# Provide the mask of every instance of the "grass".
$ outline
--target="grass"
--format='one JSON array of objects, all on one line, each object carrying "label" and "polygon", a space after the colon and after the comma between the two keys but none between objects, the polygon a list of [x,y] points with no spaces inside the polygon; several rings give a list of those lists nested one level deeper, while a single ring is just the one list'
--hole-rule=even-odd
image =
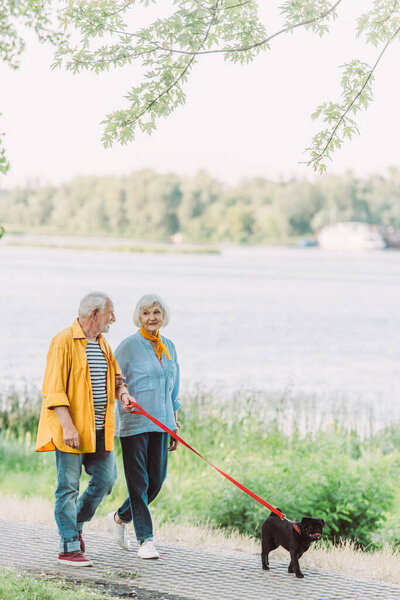
[{"label": "grass", "polygon": [[[303,564],[400,584],[399,562],[400,532],[400,493],[397,483],[400,477],[400,431],[398,425],[381,422],[378,428],[370,412],[360,413],[350,411],[348,404],[336,403],[332,410],[317,411],[315,398],[293,397],[288,394],[230,398],[224,403],[218,403],[212,393],[198,391],[184,398],[181,435],[206,457],[292,518],[300,519],[305,513],[324,518],[327,524],[324,540],[305,555]],[[244,494],[184,447],[169,456],[169,475],[152,509],[158,539],[165,542],[258,553],[260,525],[269,512]],[[1,403],[0,422],[5,433],[0,438],[0,511],[10,519],[22,514],[34,522],[39,514],[41,521],[53,524],[53,500],[56,475],[53,453],[34,454],[32,446],[39,400],[34,398],[22,399],[16,393]],[[118,441],[115,448],[120,477],[111,495],[104,500],[89,528],[106,529],[105,515],[125,500],[126,490]],[[30,485],[34,476],[35,488]]]},{"label": "grass", "polygon": [[104,574],[105,577],[111,579],[117,578],[128,579],[135,579],[139,576],[139,571],[131,572],[114,570],[110,569],[105,571]]},{"label": "grass", "polygon": [[118,597],[107,594],[100,593],[88,584],[84,585],[75,581],[68,581],[61,579],[49,578],[45,576],[35,577],[8,569],[0,569],[0,598],[3,600],[105,600]]},{"label": "grass", "polygon": [[[371,425],[364,423],[360,431],[356,431],[348,413],[317,415],[312,400],[298,399],[287,396],[240,399],[231,398],[227,405],[218,405],[215,398],[197,391],[193,396],[184,398],[185,411],[182,415],[182,436],[206,457],[292,518],[310,514],[324,518],[327,523],[325,536],[332,541],[339,537],[355,539],[364,546],[400,543],[400,495],[394,482],[400,477],[400,432],[394,425],[373,433]],[[183,447],[169,457],[169,476],[153,507],[160,521],[208,522],[226,529],[257,535],[266,510],[229,483],[196,456]],[[40,398],[21,398],[15,393],[1,402],[0,423],[5,433],[0,439],[0,485],[3,493],[30,496],[32,491],[27,474],[34,475],[36,483],[35,496],[52,499],[56,476],[54,453],[35,454],[32,450]],[[105,513],[121,503],[126,495],[120,448],[117,440],[116,453],[120,476],[111,496],[106,498],[100,510]]]}]

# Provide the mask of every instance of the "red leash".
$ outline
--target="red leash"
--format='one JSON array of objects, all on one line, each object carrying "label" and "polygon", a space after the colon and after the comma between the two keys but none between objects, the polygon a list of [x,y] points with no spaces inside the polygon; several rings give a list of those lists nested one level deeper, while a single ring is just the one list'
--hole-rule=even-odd
[{"label": "red leash", "polygon": [[282,519],[287,519],[286,515],[274,507],[242,484],[220,469],[199,453],[175,433],[147,412],[137,404],[134,404],[135,410],[132,411],[133,414],[141,414],[145,416],[175,439],[201,458],[228,480],[244,492],[262,505],[276,514]]}]

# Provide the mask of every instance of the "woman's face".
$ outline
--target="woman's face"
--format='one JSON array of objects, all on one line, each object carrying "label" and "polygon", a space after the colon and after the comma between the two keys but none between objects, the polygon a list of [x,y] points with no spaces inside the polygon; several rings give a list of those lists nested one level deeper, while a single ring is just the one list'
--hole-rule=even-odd
[{"label": "woman's face", "polygon": [[156,335],[160,328],[163,322],[163,314],[160,306],[157,302],[151,307],[143,309],[139,317],[141,325],[146,331],[152,335]]}]

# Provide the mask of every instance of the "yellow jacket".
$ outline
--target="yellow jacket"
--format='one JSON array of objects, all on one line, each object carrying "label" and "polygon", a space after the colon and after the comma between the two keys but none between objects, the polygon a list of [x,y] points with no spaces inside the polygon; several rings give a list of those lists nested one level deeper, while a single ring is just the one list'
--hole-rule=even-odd
[{"label": "yellow jacket", "polygon": [[[73,324],[56,335],[51,342],[48,354],[43,384],[43,399],[36,444],[36,451],[49,451],[57,448],[62,451],[72,453],[80,453],[95,452],[96,448],[95,421],[90,374],[86,353],[87,340],[79,324],[77,318]],[[105,450],[112,450],[114,442],[115,416],[114,406],[115,402],[115,374],[121,371],[108,344],[100,334],[98,340],[108,364],[107,377],[107,394],[108,400],[105,417]],[[80,449],[74,449],[64,444],[63,430],[54,410],[58,406],[67,406],[80,438]]]}]

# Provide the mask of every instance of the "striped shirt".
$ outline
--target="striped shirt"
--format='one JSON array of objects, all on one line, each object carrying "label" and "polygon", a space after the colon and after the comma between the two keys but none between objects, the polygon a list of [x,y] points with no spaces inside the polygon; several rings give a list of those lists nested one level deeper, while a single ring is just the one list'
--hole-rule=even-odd
[{"label": "striped shirt", "polygon": [[86,353],[89,366],[95,415],[95,426],[96,430],[100,430],[104,428],[105,417],[107,402],[107,395],[106,380],[108,365],[102,350],[98,342],[87,341]]}]

